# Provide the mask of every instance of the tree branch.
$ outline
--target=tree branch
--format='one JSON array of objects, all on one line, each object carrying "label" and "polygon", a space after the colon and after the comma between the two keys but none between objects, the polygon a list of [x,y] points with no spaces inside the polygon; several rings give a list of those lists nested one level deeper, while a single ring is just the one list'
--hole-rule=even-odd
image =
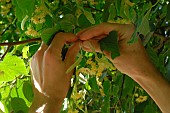
[{"label": "tree branch", "polygon": [[0,43],[0,46],[10,46],[19,45],[32,42],[41,42],[42,41],[41,38],[37,38],[33,39],[30,39],[22,41],[16,42],[10,42],[4,43]]},{"label": "tree branch", "polygon": [[17,45],[19,45],[32,42],[41,42],[42,41],[41,38],[33,38],[35,39],[30,39],[22,41],[16,42],[0,43],[0,46],[8,46],[6,51],[5,52],[2,56],[0,60],[3,60],[5,56],[8,52],[12,46]]}]

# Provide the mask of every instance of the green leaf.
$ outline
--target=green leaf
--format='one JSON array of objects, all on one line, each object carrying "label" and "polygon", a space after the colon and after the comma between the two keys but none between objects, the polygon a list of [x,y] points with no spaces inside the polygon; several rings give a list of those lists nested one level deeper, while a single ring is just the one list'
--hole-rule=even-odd
[{"label": "green leaf", "polygon": [[16,16],[19,20],[20,22],[27,14],[30,18],[31,17],[34,10],[35,4],[35,0],[31,0],[31,3],[30,0],[14,0],[12,1],[13,5],[17,6],[16,7],[16,13],[15,11],[16,15]]},{"label": "green leaf", "polygon": [[100,43],[100,47],[102,51],[105,50],[109,52],[111,52],[111,58],[113,59],[119,56],[120,56],[119,48],[118,43],[118,35],[116,31],[111,31],[107,37],[102,39],[99,43]]},{"label": "green leaf", "polygon": [[4,88],[0,88],[1,96],[1,100],[8,98],[9,94],[10,94],[11,88],[10,87],[6,87]]},{"label": "green leaf", "polygon": [[170,82],[170,59],[166,65],[167,72],[166,77]]},{"label": "green leaf", "polygon": [[159,61],[159,58],[156,52],[157,51],[153,51],[155,50],[148,45],[146,49],[147,52],[153,64],[158,68],[159,68],[159,63],[160,65]]},{"label": "green leaf", "polygon": [[21,113],[28,113],[28,107],[23,99],[21,98],[13,97],[15,98],[11,98],[11,106],[15,113],[18,113],[16,112]]},{"label": "green leaf", "polygon": [[122,92],[122,97],[126,98],[127,95],[130,95],[131,97],[134,87],[134,79],[133,81],[130,77],[126,76],[125,75],[124,85],[123,94]]},{"label": "green leaf", "polygon": [[106,0],[104,8],[103,17],[102,15],[103,21],[103,22],[107,22],[109,17],[109,9],[112,2],[113,1],[107,0]]},{"label": "green leaf", "polygon": [[147,105],[144,110],[144,113],[156,113],[156,111],[153,105]]},{"label": "green leaf", "polygon": [[92,90],[99,93],[100,92],[99,88],[97,84],[96,77],[91,78],[89,80],[89,84]]},{"label": "green leaf", "polygon": [[106,80],[108,81],[104,81],[103,86],[105,95],[109,95],[110,91],[110,87],[111,87],[110,81]]},{"label": "green leaf", "polygon": [[34,55],[40,46],[40,44],[35,44],[33,45],[34,44],[30,45],[29,50],[29,52],[30,56]]},{"label": "green leaf", "polygon": [[115,5],[113,4],[111,4],[109,10],[109,16],[108,20],[114,20],[116,16],[116,12]]},{"label": "green leaf", "polygon": [[167,12],[166,17],[169,21],[170,19],[170,2],[167,6]]},{"label": "green leaf", "polygon": [[114,86],[113,84],[111,93],[117,98],[119,97],[119,93],[118,95],[119,90],[119,86],[115,85]]},{"label": "green leaf", "polygon": [[[144,40],[146,38],[147,34],[151,33],[150,32],[150,28],[149,19],[150,11],[151,11],[149,8],[149,10],[142,19],[142,17],[141,18],[142,20],[140,22],[140,18],[138,21],[137,28],[133,34],[131,38],[128,42],[129,43],[133,43],[137,41],[138,39],[137,34],[140,35],[140,34],[144,36]],[[147,37],[147,39],[149,38],[151,37]]]},{"label": "green leaf", "polygon": [[59,24],[61,28],[61,30],[64,30],[66,32],[71,32],[75,27],[75,17],[71,14],[68,14],[64,15],[64,16],[59,22]]},{"label": "green leaf", "polygon": [[119,15],[120,17],[121,7],[121,1],[119,0],[115,0],[115,4],[118,17]]},{"label": "green leaf", "polygon": [[81,14],[78,19],[78,23],[81,28],[86,28],[91,26],[91,24],[84,14]]},{"label": "green leaf", "polygon": [[105,96],[103,100],[104,102],[104,104],[102,105],[104,105],[101,110],[102,112],[103,113],[110,113],[110,97],[109,96]]},{"label": "green leaf", "polygon": [[32,102],[34,94],[33,95],[33,91],[31,83],[27,81],[25,81],[22,88],[23,93],[26,99],[30,102]]},{"label": "green leaf", "polygon": [[48,45],[50,44],[54,36],[57,31],[57,29],[55,28],[48,28],[44,30],[41,35],[41,38],[44,43]]},{"label": "green leaf", "polygon": [[85,10],[83,10],[84,14],[87,18],[91,24],[95,24],[95,21],[92,15],[92,13]]},{"label": "green leaf", "polygon": [[16,78],[14,77],[16,77],[23,74],[26,75],[27,73],[26,67],[24,61],[20,58],[16,56],[12,56],[11,54],[7,54],[3,61],[0,63],[0,73],[1,71],[0,76],[0,81],[10,81],[14,79]]},{"label": "green leaf", "polygon": [[53,26],[53,20],[48,14],[45,18],[46,22],[44,23],[47,27],[48,28],[52,28]]}]

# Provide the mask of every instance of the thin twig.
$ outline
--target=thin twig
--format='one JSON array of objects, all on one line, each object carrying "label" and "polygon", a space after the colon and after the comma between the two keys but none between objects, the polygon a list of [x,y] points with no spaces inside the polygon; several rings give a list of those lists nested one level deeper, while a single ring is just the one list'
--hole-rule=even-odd
[{"label": "thin twig", "polygon": [[10,44],[7,48],[7,49],[1,58],[1,60],[3,60],[6,54],[7,54],[11,47],[11,46]]},{"label": "thin twig", "polygon": [[22,41],[16,42],[10,42],[4,43],[0,43],[0,46],[10,46],[19,45],[32,42],[41,42],[42,41],[41,38],[33,38],[35,39],[30,39]]},{"label": "thin twig", "polygon": [[9,24],[0,35],[2,36],[9,28],[9,27],[15,23],[17,19],[18,18],[14,18],[14,21],[13,19],[12,23]]},{"label": "thin twig", "polygon": [[154,50],[157,51],[164,46],[164,44],[168,39],[169,41],[169,38],[162,35],[158,33],[154,33],[153,36],[161,38],[160,39],[160,44],[158,46],[154,47]]},{"label": "thin twig", "polygon": [[166,37],[158,33],[153,33],[153,36],[158,37],[159,37],[164,40]]}]

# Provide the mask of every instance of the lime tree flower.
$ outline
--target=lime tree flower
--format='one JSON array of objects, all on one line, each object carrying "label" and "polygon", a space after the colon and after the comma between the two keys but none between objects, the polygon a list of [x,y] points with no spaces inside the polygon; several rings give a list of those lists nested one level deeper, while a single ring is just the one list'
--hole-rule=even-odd
[{"label": "lime tree flower", "polygon": [[45,23],[46,19],[45,21],[45,17],[47,14],[43,7],[41,5],[40,7],[36,7],[35,12],[34,10],[33,18],[32,16],[31,20],[34,24],[38,24]]},{"label": "lime tree flower", "polygon": [[141,103],[147,100],[148,97],[146,96],[138,96],[140,97],[136,98],[136,102],[139,103]]},{"label": "lime tree flower", "polygon": [[30,27],[31,28],[28,28],[26,32],[24,33],[29,36],[36,37],[40,36],[40,34],[35,30]]}]

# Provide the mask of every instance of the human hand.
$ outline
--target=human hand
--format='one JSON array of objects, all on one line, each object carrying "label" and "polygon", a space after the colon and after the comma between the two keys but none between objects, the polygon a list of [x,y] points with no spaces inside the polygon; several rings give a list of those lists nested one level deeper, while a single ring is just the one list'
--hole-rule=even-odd
[{"label": "human hand", "polygon": [[113,30],[118,32],[118,41],[120,52],[120,56],[115,58],[114,60],[112,59],[111,58],[110,52],[105,51],[103,52],[113,63],[117,69],[133,78],[135,76],[140,72],[146,71],[145,70],[145,68],[152,65],[141,42],[140,38],[136,43],[130,44],[127,43],[130,39],[135,29],[134,25],[126,24],[116,24],[106,23],[102,23],[102,24],[91,27],[83,30],[78,33],[77,35],[82,42],[82,46],[85,51],[91,51],[91,49],[88,44],[90,44],[86,41],[90,41],[94,48],[95,48],[96,52],[101,52],[99,42],[102,38],[106,37],[109,33],[109,32]]},{"label": "human hand", "polygon": [[[34,87],[33,88],[35,101],[42,101],[42,103],[47,103],[49,102],[54,104],[55,106],[54,108],[61,105],[64,99],[65,98],[70,87],[71,76],[73,73],[73,71],[69,72],[71,73],[66,74],[66,70],[74,63],[76,59],[76,55],[78,54],[79,50],[79,43],[74,41],[78,40],[77,39],[76,36],[70,33],[65,33],[59,32],[61,33],[57,33],[49,46],[42,44],[40,48],[33,57],[31,61],[31,69]],[[62,61],[61,54],[62,49],[64,45],[67,42],[76,42],[69,48],[64,61]],[[59,106],[58,109],[60,108]]]},{"label": "human hand", "polygon": [[127,43],[130,39],[135,29],[133,25],[117,24],[106,23],[102,23],[102,24],[91,27],[83,30],[79,32],[77,36],[78,36],[81,41],[82,39],[82,48],[87,51],[92,51],[90,47],[89,46],[89,40],[96,52],[101,52],[99,42],[102,38],[106,37],[109,33],[109,32],[113,30],[118,32],[118,43],[120,52],[120,56],[116,57],[115,59],[111,59],[111,55],[110,52],[105,51],[103,52],[113,63],[116,68],[122,72],[128,75],[134,80],[149,94],[159,107],[163,113],[169,113],[170,109],[169,110],[169,105],[170,99],[168,98],[170,94],[170,86],[169,82],[164,79],[160,73],[151,62],[141,42],[140,37],[136,43],[130,44]]}]

